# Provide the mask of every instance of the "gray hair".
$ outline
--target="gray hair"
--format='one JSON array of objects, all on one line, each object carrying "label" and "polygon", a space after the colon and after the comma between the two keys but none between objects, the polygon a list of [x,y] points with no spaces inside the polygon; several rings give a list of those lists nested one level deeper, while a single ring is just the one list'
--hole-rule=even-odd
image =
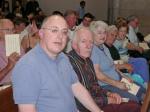
[{"label": "gray hair", "polygon": [[[88,27],[77,27],[73,33],[73,37],[72,42],[77,42],[79,38],[77,35],[77,33],[81,30],[85,29],[91,31]],[[91,33],[93,33],[92,31]]]},{"label": "gray hair", "polygon": [[108,25],[107,32],[110,33],[108,32],[118,31],[117,27],[114,25],[110,25],[109,27]]},{"label": "gray hair", "polygon": [[93,32],[95,32],[97,29],[98,28],[100,27],[101,28],[106,30],[106,32],[108,27],[107,23],[106,23],[103,21],[95,21],[91,22],[90,26],[90,30]]},{"label": "gray hair", "polygon": [[138,18],[138,17],[134,15],[131,15],[126,18],[127,22],[128,23]]}]

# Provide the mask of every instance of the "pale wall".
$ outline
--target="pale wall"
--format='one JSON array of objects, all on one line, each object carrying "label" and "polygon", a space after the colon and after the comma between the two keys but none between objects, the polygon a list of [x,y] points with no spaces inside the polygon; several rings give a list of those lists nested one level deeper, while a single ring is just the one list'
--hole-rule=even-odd
[{"label": "pale wall", "polygon": [[[59,10],[63,12],[67,9],[77,9],[77,8],[79,5],[80,0],[38,0],[39,3],[41,8],[42,8],[45,13],[49,15],[50,14],[55,10]],[[86,9],[87,13],[88,11],[92,13],[93,15],[97,17],[97,19],[106,20],[107,20],[107,8],[108,10],[107,4],[107,0],[85,0],[86,2]]]},{"label": "pale wall", "polygon": [[150,34],[150,11],[149,13],[150,9],[150,0],[122,0],[118,1],[120,0],[115,0],[117,4],[117,1],[119,5],[120,6],[114,7],[118,9],[115,9],[118,14],[115,15],[117,16],[121,16],[126,17],[130,15],[137,15],[139,17],[140,21],[140,27],[139,27],[141,32],[146,35],[149,34]]}]

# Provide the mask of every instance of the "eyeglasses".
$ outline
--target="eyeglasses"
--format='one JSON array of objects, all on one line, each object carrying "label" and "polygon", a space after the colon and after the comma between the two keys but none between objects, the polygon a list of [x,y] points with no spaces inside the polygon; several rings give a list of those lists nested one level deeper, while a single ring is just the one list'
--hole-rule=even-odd
[{"label": "eyeglasses", "polygon": [[68,29],[67,28],[65,29],[60,30],[60,29],[56,27],[51,27],[53,28],[43,28],[41,29],[45,29],[49,31],[54,34],[58,34],[59,32],[65,36],[69,35],[68,34]]},{"label": "eyeglasses", "polygon": [[8,29],[10,28],[6,29],[0,29],[0,30],[5,31],[11,33],[15,32],[14,31],[14,29]]}]

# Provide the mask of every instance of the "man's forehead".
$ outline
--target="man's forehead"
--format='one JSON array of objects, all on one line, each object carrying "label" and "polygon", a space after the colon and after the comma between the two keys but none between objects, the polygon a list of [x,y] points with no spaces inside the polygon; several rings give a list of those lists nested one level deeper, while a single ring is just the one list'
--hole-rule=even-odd
[{"label": "man's forehead", "polygon": [[78,31],[78,36],[79,34],[80,38],[85,37],[89,37],[87,38],[91,37],[92,39],[93,35],[92,32],[90,30],[86,29],[82,29]]},{"label": "man's forehead", "polygon": [[44,26],[49,27],[58,28],[62,27],[60,28],[66,28],[67,30],[68,26],[66,22],[63,18],[59,18],[53,17],[54,18],[50,18],[46,23]]}]

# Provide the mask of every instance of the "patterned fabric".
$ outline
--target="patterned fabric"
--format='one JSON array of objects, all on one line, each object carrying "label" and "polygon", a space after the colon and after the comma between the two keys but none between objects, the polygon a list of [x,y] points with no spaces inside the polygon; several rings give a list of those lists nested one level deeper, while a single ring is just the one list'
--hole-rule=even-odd
[{"label": "patterned fabric", "polygon": [[99,87],[98,82],[96,78],[96,76],[93,65],[92,60],[91,62],[90,58],[85,59],[85,60],[78,55],[73,49],[71,52],[69,52],[68,56],[73,67],[78,76],[79,80],[88,90],[92,96],[93,98],[100,107],[101,107],[107,104],[107,94],[106,96],[107,91]]},{"label": "patterned fabric", "polygon": [[[84,59],[79,56],[73,49],[71,52],[69,52],[68,56],[73,67],[78,76],[80,82],[88,89],[92,96],[95,101],[100,108],[105,112],[140,112],[140,105],[135,102],[130,102],[118,104],[107,104],[107,99],[106,95],[107,91],[101,88],[100,87],[98,84],[95,73],[92,61],[88,58],[84,60]],[[89,112],[89,111],[85,109],[82,105],[82,104],[77,101],[77,106],[80,112]]]}]

